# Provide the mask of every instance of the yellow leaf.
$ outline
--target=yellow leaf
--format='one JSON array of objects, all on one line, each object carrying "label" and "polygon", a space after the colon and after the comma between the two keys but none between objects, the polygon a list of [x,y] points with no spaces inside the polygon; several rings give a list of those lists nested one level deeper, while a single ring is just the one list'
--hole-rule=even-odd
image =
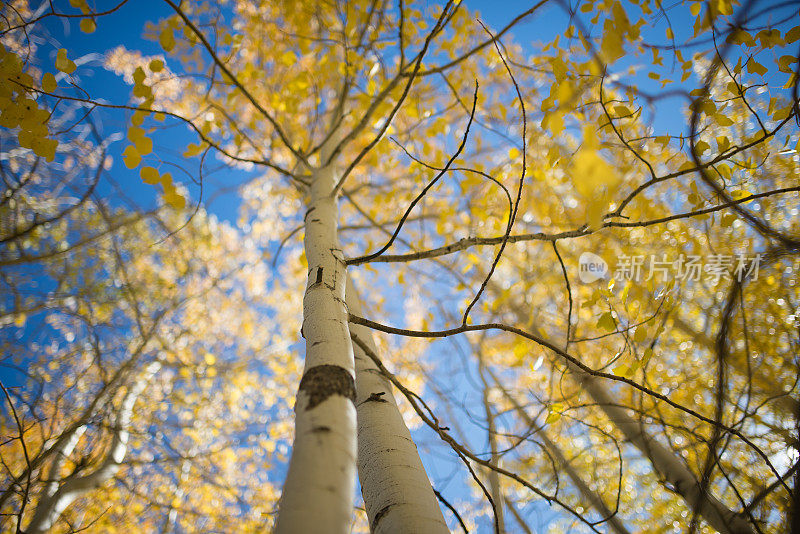
[{"label": "yellow leaf", "polygon": [[46,92],[50,93],[54,92],[57,88],[57,83],[53,74],[48,72],[43,75],[42,80],[42,89]]},{"label": "yellow leaf", "polygon": [[727,116],[721,113],[714,116],[715,120],[719,126],[732,126],[734,123],[732,119],[731,119]]},{"label": "yellow leaf", "polygon": [[160,176],[158,172],[154,167],[149,166],[145,166],[140,169],[140,176],[143,182],[153,185],[158,184],[160,180]]},{"label": "yellow leaf", "polygon": [[614,374],[621,377],[628,377],[632,374],[631,370],[631,366],[623,365],[619,365],[614,368],[613,371]]},{"label": "yellow leaf", "polygon": [[781,72],[789,73],[793,72],[791,65],[797,61],[796,57],[789,55],[784,55],[777,60],[777,63]]},{"label": "yellow leaf", "polygon": [[141,84],[145,81],[146,77],[146,75],[142,67],[137,67],[134,72],[132,76],[135,83],[136,85]]},{"label": "yellow leaf", "polygon": [[667,39],[671,40],[674,39],[674,33],[671,27],[667,27],[666,30],[666,35]]},{"label": "yellow leaf", "polygon": [[605,63],[612,63],[623,56],[625,55],[622,36],[614,27],[609,20],[606,20],[604,28],[604,35],[601,44],[601,51],[602,57]]},{"label": "yellow leaf", "polygon": [[151,139],[147,137],[142,137],[134,141],[136,148],[140,155],[147,155],[151,153],[153,144]]},{"label": "yellow leaf", "polygon": [[132,169],[136,168],[141,162],[141,156],[133,145],[128,145],[123,153],[123,159],[125,164],[127,168]]},{"label": "yellow leaf", "polygon": [[96,29],[96,24],[94,20],[90,18],[86,18],[80,21],[80,27],[81,31],[88,34],[93,33]]},{"label": "yellow leaf", "polygon": [[795,42],[800,39],[800,26],[797,26],[786,32],[784,39],[787,44],[791,44]]},{"label": "yellow leaf", "polygon": [[695,144],[695,148],[698,155],[701,155],[706,151],[710,149],[710,145],[706,142],[702,140],[700,140]]},{"label": "yellow leaf", "polygon": [[606,312],[602,314],[597,323],[597,328],[602,329],[608,331],[616,331],[616,323],[611,312]]},{"label": "yellow leaf", "polygon": [[787,118],[791,115],[793,108],[791,104],[783,108],[776,110],[772,116],[772,120],[777,121],[781,121]]},{"label": "yellow leaf", "polygon": [[630,115],[631,113],[629,109],[626,106],[622,105],[616,105],[618,106],[614,106],[614,110],[615,114],[619,117],[625,117]]},{"label": "yellow leaf", "polygon": [[585,207],[585,213],[588,226],[592,229],[600,229],[603,225],[604,217],[607,211],[607,202],[601,201],[589,201]]},{"label": "yellow leaf", "polygon": [[561,403],[556,402],[551,405],[549,409],[548,415],[545,421],[546,424],[549,424],[558,420],[565,409],[565,406]]},{"label": "yellow leaf", "polygon": [[726,41],[733,44],[744,44],[749,47],[755,47],[756,43],[752,36],[746,31],[741,29],[738,29],[731,32],[731,34],[727,37]]},{"label": "yellow leaf", "polygon": [[176,43],[175,42],[174,33],[170,27],[164,29],[161,33],[159,37],[159,42],[164,50],[167,52],[171,51],[174,47]]},{"label": "yellow leaf", "polygon": [[757,62],[752,58],[750,58],[747,63],[746,66],[749,73],[754,73],[758,74],[762,76],[767,73],[767,69],[762,65]]},{"label": "yellow leaf", "polygon": [[133,115],[131,119],[131,123],[135,126],[141,126],[143,123],[145,118],[149,113],[141,110],[137,110]]},{"label": "yellow leaf", "polygon": [[148,68],[153,72],[159,72],[163,70],[164,64],[162,60],[158,59],[153,59],[155,60],[150,61]]},{"label": "yellow leaf", "polygon": [[771,48],[777,45],[781,45],[781,46],[785,44],[781,36],[780,31],[776,29],[772,29],[768,30],[765,29],[757,33],[756,37],[760,42],[763,48]]},{"label": "yellow leaf", "polygon": [[58,70],[63,72],[67,74],[70,74],[76,70],[76,64],[72,60],[68,59],[66,49],[58,49],[55,66]]},{"label": "yellow leaf", "polygon": [[186,199],[178,193],[174,192],[170,192],[164,195],[166,203],[172,207],[177,210],[181,210],[185,208],[186,204]]},{"label": "yellow leaf", "polygon": [[190,143],[187,147],[186,151],[182,155],[187,158],[195,156],[199,154],[202,150],[202,145],[198,144]]},{"label": "yellow leaf", "polygon": [[518,158],[520,155],[520,151],[516,148],[511,148],[509,151],[508,155],[510,160],[514,160]]},{"label": "yellow leaf", "polygon": [[54,161],[57,145],[58,147],[58,141],[54,139],[42,138],[41,137],[34,140],[31,147],[37,156],[44,157],[49,162]]},{"label": "yellow leaf", "polygon": [[642,325],[637,327],[635,332],[633,338],[636,343],[641,343],[645,341],[647,337],[647,329]]},{"label": "yellow leaf", "polygon": [[573,184],[576,189],[584,198],[594,199],[600,188],[605,187],[608,191],[620,183],[620,177],[616,170],[601,157],[596,151],[589,149],[580,149],[572,159],[569,172]]},{"label": "yellow leaf", "polygon": [[551,131],[555,136],[562,132],[564,127],[563,117],[563,113],[558,111],[553,111],[545,114],[542,120],[542,127],[547,129]]}]

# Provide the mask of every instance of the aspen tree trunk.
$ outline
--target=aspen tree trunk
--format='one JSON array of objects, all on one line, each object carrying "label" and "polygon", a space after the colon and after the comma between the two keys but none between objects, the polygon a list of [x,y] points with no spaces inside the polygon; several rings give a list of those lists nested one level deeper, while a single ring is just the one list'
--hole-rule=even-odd
[{"label": "aspen tree trunk", "polygon": [[[113,477],[127,453],[129,437],[129,429],[136,401],[151,379],[161,366],[157,361],[147,365],[139,377],[129,388],[123,398],[114,423],[114,434],[108,452],[98,467],[88,474],[74,477],[70,476],[55,484],[51,482],[45,489],[44,493],[40,498],[31,520],[25,530],[26,534],[39,534],[48,531],[66,508],[77,498]],[[68,439],[64,448],[57,454],[49,471],[49,476],[58,478],[60,469],[66,456],[70,454],[81,436],[77,432]]]},{"label": "aspen tree trunk", "polygon": [[511,514],[517,522],[517,523],[525,534],[533,534],[531,530],[524,519],[514,505],[513,502],[506,497],[504,500],[506,506],[511,513]]},{"label": "aspen tree trunk", "polygon": [[[758,369],[749,368],[745,359],[747,356],[733,353],[727,360],[736,371],[749,380],[760,390],[770,397],[771,401],[788,415],[797,413],[800,408],[800,401],[792,397],[790,393],[784,390],[774,379]],[[691,337],[692,341],[711,351],[716,351],[716,341],[708,336],[703,332],[698,331],[678,314],[671,317],[675,326],[685,334]]]},{"label": "aspen tree trunk", "polygon": [[673,490],[683,498],[687,505],[717,531],[728,534],[750,534],[755,532],[746,518],[734,512],[707,491],[701,493],[700,483],[680,457],[645,432],[641,423],[629,415],[607,392],[596,377],[570,366],[574,372],[579,373],[577,378],[598,406],[631,444],[641,451],[650,461],[661,477],[670,484]]},{"label": "aspen tree trunk", "polygon": [[[182,499],[185,495],[184,485],[190,471],[190,466],[189,461],[185,459],[181,463],[180,477],[179,478],[175,485],[173,501]],[[161,530],[162,534],[168,534],[171,532],[175,531],[175,526],[177,521],[178,511],[174,505],[170,504],[169,507],[169,511],[165,522]]]},{"label": "aspen tree trunk", "polygon": [[[681,458],[647,433],[639,421],[632,417],[608,392],[604,384],[596,377],[569,362],[565,363],[578,382],[610,420],[632,445],[638,449],[651,463],[662,479],[670,485],[672,490],[682,497],[688,507],[706,521],[711,527],[724,534],[754,534],[754,529],[746,517],[731,510],[727,506],[712,495],[709,490],[701,491],[700,483]],[[516,313],[519,320],[524,321],[525,315],[518,308]]]},{"label": "aspen tree trunk", "polygon": [[[491,460],[494,465],[499,465],[500,461],[497,444],[495,419],[493,414],[489,397],[489,384],[486,379],[485,374],[490,371],[486,368],[483,353],[478,350],[479,375],[483,384],[482,393],[482,399],[487,425],[488,440],[491,454]],[[504,503],[499,475],[495,470],[488,470],[487,476],[497,519],[497,529],[499,533],[506,533],[503,507]]]},{"label": "aspen tree trunk", "polygon": [[[283,534],[348,533],[352,524],[356,472],[356,418],[353,350],[349,332],[347,310],[345,305],[346,271],[342,252],[339,248],[337,234],[338,208],[334,190],[337,178],[333,163],[325,167],[312,169],[309,206],[306,214],[304,246],[308,264],[308,281],[303,303],[303,324],[301,332],[306,341],[305,365],[295,404],[295,435],[292,453],[279,507],[276,532]],[[338,136],[332,134],[321,150],[320,161],[327,161]]]},{"label": "aspen tree trunk", "polygon": [[[631,534],[625,526],[620,517],[612,512],[598,493],[591,489],[569,462],[560,449],[558,445],[549,439],[544,431],[539,431],[536,435],[542,442],[549,453],[554,457],[559,467],[571,480],[582,496],[606,521],[611,530],[617,534]],[[496,385],[529,427],[533,427],[535,422],[512,395],[500,384],[496,377],[492,376]]]},{"label": "aspen tree trunk", "polygon": [[[356,375],[356,403],[358,423],[358,473],[370,527],[371,533],[407,533],[444,534],[449,532],[437,500],[414,443],[399,411],[389,381],[383,377],[371,358],[355,343],[354,347]],[[374,353],[377,354],[372,332],[363,325],[350,324],[351,332]],[[360,299],[348,276],[347,285],[347,304],[350,312],[362,316]]]}]

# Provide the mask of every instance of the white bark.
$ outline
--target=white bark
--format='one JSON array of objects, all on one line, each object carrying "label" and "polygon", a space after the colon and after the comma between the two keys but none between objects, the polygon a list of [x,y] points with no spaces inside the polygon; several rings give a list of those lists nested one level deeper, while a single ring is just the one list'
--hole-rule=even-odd
[{"label": "white bark", "polygon": [[80,439],[87,429],[86,425],[81,425],[73,430],[60,445],[55,447],[53,453],[55,455],[49,468],[46,477],[46,484],[43,491],[43,495],[50,497],[58,490],[62,470],[68,457],[71,455]]},{"label": "white bark", "polygon": [[65,509],[77,498],[108,480],[117,472],[126,455],[130,433],[129,429],[136,401],[151,379],[161,366],[159,362],[151,362],[144,370],[134,383],[130,385],[119,406],[114,424],[114,433],[108,451],[98,467],[86,475],[72,475],[58,481],[59,471],[65,457],[71,453],[80,437],[77,432],[68,438],[63,448],[55,458],[49,474],[52,477],[40,498],[33,516],[25,530],[26,534],[40,534],[49,530]]},{"label": "white bark", "polygon": [[[398,409],[390,382],[383,377],[371,358],[367,356],[358,344],[354,344],[356,375],[356,401],[358,424],[358,472],[371,532],[375,534],[392,533],[417,533],[444,534],[449,532],[434,492],[419,456],[417,449]],[[377,355],[377,350],[370,330],[364,326],[351,324],[350,329],[357,338]],[[362,315],[360,299],[348,277],[347,286],[347,304],[350,311],[358,316]]]},{"label": "white bark", "polygon": [[[338,210],[334,190],[336,175],[332,164],[313,170],[304,241],[309,270],[305,295],[302,333],[306,340],[305,366],[295,405],[295,436],[290,463],[279,507],[276,532],[284,534],[349,533],[352,523],[355,487],[356,461],[356,420],[353,351],[348,326],[348,316],[345,304],[346,274],[344,259],[338,244],[337,233]],[[336,135],[321,150],[320,161],[327,161]]]}]

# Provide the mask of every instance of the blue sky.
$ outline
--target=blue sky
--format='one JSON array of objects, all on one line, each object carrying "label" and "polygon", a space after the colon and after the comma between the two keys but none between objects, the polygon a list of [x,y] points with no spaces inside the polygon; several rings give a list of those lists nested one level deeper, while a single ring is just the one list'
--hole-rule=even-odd
[{"label": "blue sky", "polygon": [[[68,48],[71,57],[104,52],[120,44],[153,55],[163,53],[158,44],[141,38],[144,22],[171,15],[171,9],[163,2],[155,0],[129,2],[121,11],[102,19],[95,34],[87,35],[79,31],[76,24],[68,24],[61,20],[50,19],[47,24],[59,47]],[[81,85],[92,96],[100,97],[111,102],[120,103],[129,101],[130,89],[118,76],[103,70],[98,64],[94,69],[81,69]],[[109,174],[129,196],[142,206],[153,206],[156,190],[141,183],[137,170],[129,170],[120,164],[122,150],[127,143],[119,141],[110,146],[110,153],[117,163]],[[483,20],[496,30],[502,27],[516,14],[530,7],[531,2],[519,0],[465,0],[466,6],[479,10]],[[541,14],[513,30],[512,35],[523,44],[548,40],[554,36],[540,33],[543,27],[561,31],[564,27],[565,15],[556,7],[545,7]],[[155,134],[156,152],[160,145],[169,148],[195,142],[194,136],[181,127],[174,127],[165,132]],[[238,201],[234,194],[227,194],[206,207],[221,218],[234,222],[237,217]],[[238,183],[246,176],[240,171],[220,170],[206,182],[206,195],[211,195],[221,186]],[[681,103],[666,101],[664,113],[658,118],[657,126],[672,129],[683,126],[684,120],[674,109]],[[123,116],[116,114],[100,114],[100,126],[105,134],[124,131],[126,124]],[[429,466],[436,478],[443,479],[452,470],[453,462],[436,459]],[[448,495],[466,498],[462,478],[456,477],[447,487]],[[547,505],[540,503],[531,507],[546,520],[550,513]],[[673,19],[673,24],[682,32],[691,31],[691,25],[683,21]],[[430,433],[418,432],[425,443],[435,439]],[[112,194],[109,185],[105,181],[103,193]],[[441,348],[446,354],[449,349],[446,342],[441,342]],[[0,368],[4,380],[10,377]]]}]

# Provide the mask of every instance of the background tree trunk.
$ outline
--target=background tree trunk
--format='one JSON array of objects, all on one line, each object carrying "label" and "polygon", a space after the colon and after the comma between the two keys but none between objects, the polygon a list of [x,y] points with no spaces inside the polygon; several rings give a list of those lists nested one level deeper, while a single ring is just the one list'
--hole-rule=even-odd
[{"label": "background tree trunk", "polygon": [[[77,472],[58,482],[51,482],[46,488],[38,503],[33,516],[25,530],[26,534],[39,534],[48,531],[66,508],[77,498],[113,477],[127,453],[133,409],[139,396],[162,365],[157,362],[151,362],[144,370],[137,380],[130,385],[119,407],[113,429],[114,434],[108,451],[98,467],[88,474],[79,476]],[[77,431],[65,441],[65,446],[57,454],[49,471],[49,477],[58,477],[65,458],[73,451],[83,431]]]},{"label": "background tree trunk", "polygon": [[[398,409],[391,385],[356,342],[354,346],[356,374],[356,402],[358,422],[358,472],[371,532],[376,533],[418,533],[444,534],[449,532],[437,500],[415,445]],[[356,338],[377,354],[372,332],[364,326],[351,324],[350,329]],[[360,299],[349,277],[347,284],[347,304],[350,312],[360,316],[362,312]]]},{"label": "background tree trunk", "polygon": [[[707,491],[701,491],[699,482],[680,457],[645,432],[642,424],[628,414],[606,389],[605,385],[597,378],[567,361],[566,366],[584,390],[628,441],[642,453],[651,463],[657,472],[669,485],[670,489],[682,497],[688,507],[718,531],[727,534],[752,534],[754,531],[749,521],[743,516],[731,510]],[[519,320],[524,322],[526,315],[516,308],[516,314]]]},{"label": "background tree trunk", "polygon": [[[556,443],[549,439],[544,430],[540,430],[536,435],[555,459],[560,468],[571,480],[585,501],[591,505],[605,520],[610,529],[617,534],[630,534],[619,516],[608,507],[600,495],[589,487],[577,471],[573,468]],[[497,378],[492,374],[495,383],[529,428],[533,428],[536,423],[513,396],[509,393],[507,389],[503,388]]]}]

